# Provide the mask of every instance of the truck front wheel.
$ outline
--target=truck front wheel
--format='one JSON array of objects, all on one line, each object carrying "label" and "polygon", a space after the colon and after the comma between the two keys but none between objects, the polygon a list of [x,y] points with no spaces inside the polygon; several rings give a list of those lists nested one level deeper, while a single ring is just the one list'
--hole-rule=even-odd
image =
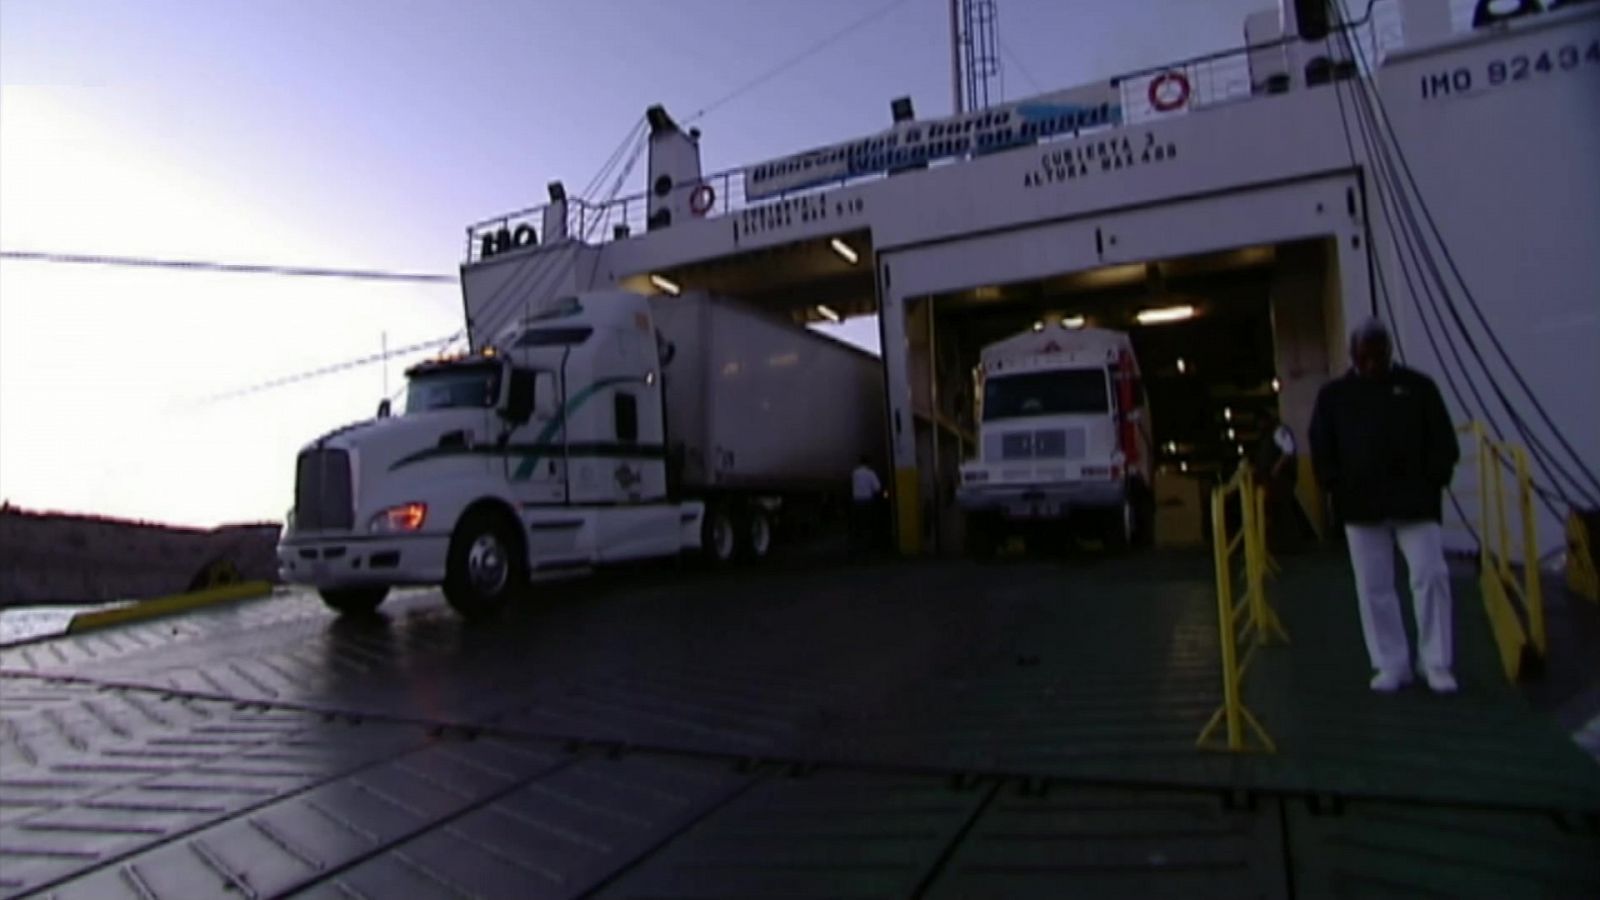
[{"label": "truck front wheel", "polygon": [[458,526],[452,538],[447,562],[444,592],[447,600],[460,614],[469,619],[484,618],[501,613],[526,580],[526,564],[515,535],[501,517],[485,510],[471,512]]},{"label": "truck front wheel", "polygon": [[342,615],[359,616],[372,614],[384,600],[388,592],[388,587],[362,587],[360,588],[330,589],[319,590],[319,594],[326,605]]}]

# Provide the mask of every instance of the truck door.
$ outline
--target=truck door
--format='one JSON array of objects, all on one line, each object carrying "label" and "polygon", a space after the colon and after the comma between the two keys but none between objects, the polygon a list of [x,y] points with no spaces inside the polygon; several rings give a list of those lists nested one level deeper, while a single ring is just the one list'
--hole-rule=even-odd
[{"label": "truck door", "polygon": [[515,500],[522,505],[559,505],[568,502],[567,483],[566,437],[560,401],[559,376],[551,371],[517,369],[517,377],[531,380],[536,400],[534,414],[510,434],[503,455],[504,475]]}]

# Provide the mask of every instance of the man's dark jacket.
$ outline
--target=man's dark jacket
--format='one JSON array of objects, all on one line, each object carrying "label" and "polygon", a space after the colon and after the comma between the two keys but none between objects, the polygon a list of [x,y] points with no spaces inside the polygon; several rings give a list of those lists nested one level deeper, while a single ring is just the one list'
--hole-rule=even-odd
[{"label": "man's dark jacket", "polygon": [[1324,386],[1317,398],[1310,431],[1313,464],[1320,482],[1332,493],[1342,520],[1353,524],[1441,520],[1442,493],[1448,484],[1460,455],[1455,430],[1436,386],[1427,376],[1397,364],[1384,375],[1365,379],[1352,371]]}]

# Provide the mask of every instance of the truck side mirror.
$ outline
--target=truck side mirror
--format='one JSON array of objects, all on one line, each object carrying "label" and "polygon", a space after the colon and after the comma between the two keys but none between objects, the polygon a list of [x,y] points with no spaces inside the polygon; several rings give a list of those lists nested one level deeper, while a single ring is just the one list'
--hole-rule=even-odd
[{"label": "truck side mirror", "polygon": [[535,404],[535,374],[532,370],[512,369],[507,394],[503,417],[516,424],[526,423],[533,413]]},{"label": "truck side mirror", "polygon": [[548,372],[540,372],[535,375],[533,386],[533,411],[540,419],[552,419],[559,413],[559,399],[557,394],[555,374]]}]

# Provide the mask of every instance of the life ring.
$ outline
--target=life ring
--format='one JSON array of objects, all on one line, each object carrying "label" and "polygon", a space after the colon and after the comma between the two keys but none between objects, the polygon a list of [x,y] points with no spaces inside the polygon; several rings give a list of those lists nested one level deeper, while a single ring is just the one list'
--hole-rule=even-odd
[{"label": "life ring", "polygon": [[714,206],[716,195],[712,186],[702,182],[690,193],[689,204],[691,213],[697,216],[703,216]]},{"label": "life ring", "polygon": [[[1190,98],[1191,88],[1189,81],[1183,73],[1175,71],[1162,73],[1151,79],[1148,90],[1148,99],[1152,108],[1158,112],[1169,112],[1185,106]],[[1170,83],[1176,86],[1170,96],[1165,88]]]}]

